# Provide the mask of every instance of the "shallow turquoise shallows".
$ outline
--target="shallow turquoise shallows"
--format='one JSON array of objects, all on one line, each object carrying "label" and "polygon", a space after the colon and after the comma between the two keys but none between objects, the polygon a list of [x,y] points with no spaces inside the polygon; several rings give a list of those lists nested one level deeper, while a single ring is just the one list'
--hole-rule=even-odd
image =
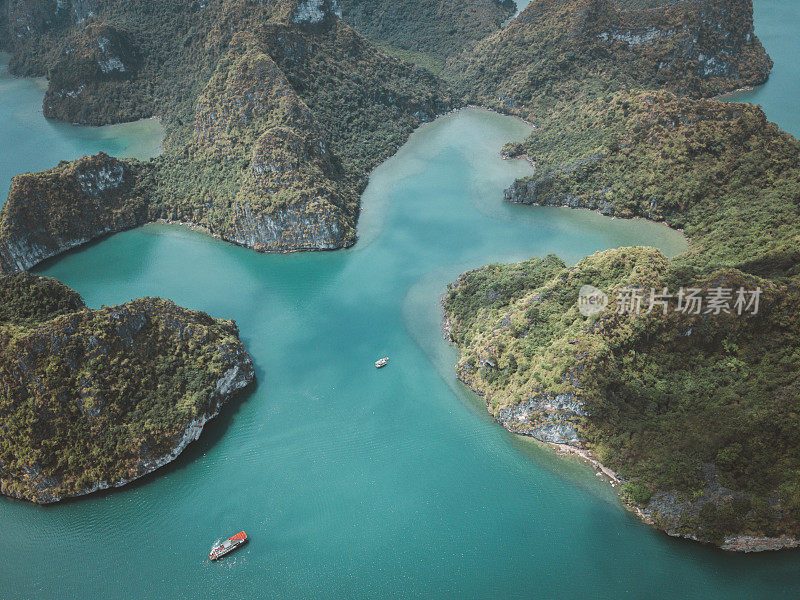
[{"label": "shallow turquoise shallows", "polygon": [[[480,110],[465,110],[421,127],[398,153],[374,172],[363,200],[359,243],[350,251],[265,256],[180,228],[154,225],[119,234],[50,262],[38,271],[74,286],[92,307],[149,295],[165,296],[185,306],[236,319],[257,366],[259,386],[229,407],[177,461],[140,482],[111,492],[46,508],[0,498],[0,598],[345,598],[417,597],[456,598],[796,598],[800,583],[800,554],[736,555],[668,537],[644,525],[621,507],[612,488],[598,480],[591,468],[508,433],[490,420],[482,403],[454,379],[455,353],[441,337],[439,300],[447,283],[465,270],[493,261],[511,261],[554,252],[570,263],[599,249],[636,244],[656,245],[672,255],[686,247],[681,235],[653,223],[607,219],[586,211],[511,206],[501,201],[503,188],[530,169],[524,161],[500,161],[497,151],[505,141],[523,138],[530,130],[521,122]],[[213,542],[245,528],[252,543],[219,563],[209,563],[207,554]],[[371,363],[385,354],[392,359],[380,372]],[[0,142],[7,125],[0,119]]]},{"label": "shallow turquoise shallows", "polygon": [[46,84],[45,79],[18,79],[7,74],[8,55],[0,53],[0,207],[7,197],[11,177],[21,173],[38,171],[54,167],[62,160],[72,160],[84,155],[97,153],[102,150],[115,156],[136,158],[145,160],[159,153],[163,135],[160,123],[155,118],[118,125],[99,127],[81,127],[45,120],[42,115],[42,102]]}]

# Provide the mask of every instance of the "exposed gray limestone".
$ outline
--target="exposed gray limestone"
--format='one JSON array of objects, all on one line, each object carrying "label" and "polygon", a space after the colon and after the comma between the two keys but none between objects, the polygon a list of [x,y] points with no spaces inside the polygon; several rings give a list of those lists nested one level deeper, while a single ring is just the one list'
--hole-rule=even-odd
[{"label": "exposed gray limestone", "polygon": [[305,0],[298,3],[292,12],[291,18],[294,23],[301,24],[314,24],[319,23],[325,19],[329,14],[342,15],[337,0]]},{"label": "exposed gray limestone", "polygon": [[78,181],[82,191],[86,194],[93,197],[98,197],[107,191],[117,188],[123,183],[125,176],[125,171],[123,163],[119,162],[109,164],[97,169],[89,169],[78,175]]},{"label": "exposed gray limestone", "polygon": [[[0,213],[4,232],[0,244],[0,272],[5,274],[28,269],[49,258],[108,234],[145,224],[147,217],[144,205],[138,197],[130,198],[135,175],[135,168],[107,155],[101,154],[80,159],[71,171],[58,171],[70,167],[59,167],[49,173],[21,175],[12,182],[9,198]],[[60,218],[58,211],[52,208],[52,202],[69,211],[71,218],[66,221]]]},{"label": "exposed gray limestone", "polygon": [[621,41],[631,45],[635,45],[650,44],[656,41],[668,38],[675,35],[675,30],[667,30],[665,31],[652,27],[642,30],[614,30],[607,32],[602,32],[596,36],[606,41]]},{"label": "exposed gray limestone", "polygon": [[321,210],[312,205],[291,205],[265,212],[257,212],[252,210],[249,203],[236,206],[236,219],[232,231],[223,235],[226,240],[258,250],[266,251],[324,250],[344,247],[351,243],[345,237],[340,214],[331,210]]},{"label": "exposed gray limestone", "polygon": [[732,536],[725,539],[721,547],[724,550],[746,552],[744,553],[757,552],[774,551],[786,549],[792,549],[800,547],[800,539],[789,536],[769,537],[745,536]]},{"label": "exposed gray limestone", "polygon": [[9,266],[8,272],[27,270],[49,258],[85,244],[95,238],[109,233],[109,228],[96,232],[96,236],[67,239],[55,239],[55,246],[38,244],[35,240],[25,239],[17,239],[0,250],[0,255],[5,263]]},{"label": "exposed gray limestone", "polygon": [[126,72],[125,66],[119,58],[115,57],[111,57],[106,59],[97,61],[99,66],[101,70],[104,74],[108,74],[114,71],[122,73]]},{"label": "exposed gray limestone", "polygon": [[554,395],[546,394],[529,399],[524,402],[501,409],[496,416],[497,420],[510,431],[516,433],[533,437],[543,442],[572,445],[579,445],[581,438],[576,427],[576,418],[588,415],[583,407],[583,402],[571,393]]},{"label": "exposed gray limestone", "polygon": [[79,24],[84,22],[88,18],[95,16],[96,12],[95,0],[71,0],[73,18],[75,22]]},{"label": "exposed gray limestone", "polygon": [[[611,189],[603,189],[594,195],[587,198],[578,198],[571,195],[557,194],[553,193],[553,182],[557,176],[565,174],[572,174],[579,170],[590,169],[597,163],[601,161],[601,155],[593,155],[559,167],[548,174],[540,175],[536,173],[531,177],[517,180],[508,188],[504,192],[504,199],[509,202],[528,205],[541,206],[565,206],[573,208],[586,208],[598,211],[605,216],[614,216],[616,212],[616,206],[611,195]],[[657,203],[652,206],[657,207]]]}]

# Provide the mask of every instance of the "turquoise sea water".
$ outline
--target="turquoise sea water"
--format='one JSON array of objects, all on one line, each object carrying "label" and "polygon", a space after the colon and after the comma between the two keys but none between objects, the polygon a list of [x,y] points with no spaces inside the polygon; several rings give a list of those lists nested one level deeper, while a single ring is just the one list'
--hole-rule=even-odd
[{"label": "turquoise sea water", "polygon": [[515,0],[515,2],[517,6],[517,14],[526,8],[528,4],[529,4],[531,0]]},{"label": "turquoise sea water", "polygon": [[[494,261],[510,261],[553,252],[572,263],[598,249],[637,244],[657,245],[672,255],[686,247],[680,235],[654,223],[607,219],[586,211],[510,206],[501,201],[503,187],[530,170],[526,163],[499,160],[498,150],[507,140],[524,138],[529,129],[517,120],[468,109],[421,127],[398,153],[374,172],[364,198],[358,245],[347,251],[264,256],[181,228],[155,225],[113,236],[48,263],[38,271],[74,286],[92,307],[154,294],[237,321],[257,367],[259,386],[229,407],[175,463],[126,488],[46,508],[0,498],[0,598],[255,598],[430,597],[453,598],[795,598],[800,587],[800,554],[786,553],[751,556],[735,555],[668,537],[645,526],[620,506],[613,490],[580,461],[560,458],[529,440],[511,435],[490,420],[482,403],[454,379],[455,351],[441,339],[439,297],[459,272]],[[252,543],[220,563],[210,563],[206,555],[213,541],[243,529]],[[371,362],[387,353],[393,360],[378,372]],[[0,119],[0,139],[8,123]]]},{"label": "turquoise sea water", "polygon": [[155,118],[125,124],[101,127],[81,127],[45,120],[42,115],[42,102],[46,84],[45,79],[25,79],[10,77],[7,72],[8,56],[0,53],[0,142],[0,207],[7,197],[11,177],[21,173],[39,171],[56,166],[60,160],[73,160],[81,156],[102,151],[115,156],[136,158],[145,160],[159,153],[162,135],[161,125]]},{"label": "turquoise sea water", "polygon": [[800,104],[800,69],[797,64],[800,53],[800,2],[789,0],[754,0],[755,29],[756,33],[775,63],[769,79],[765,84],[752,90],[731,95],[727,99],[761,105],[769,119],[796,137],[800,137],[800,116],[797,111]]}]

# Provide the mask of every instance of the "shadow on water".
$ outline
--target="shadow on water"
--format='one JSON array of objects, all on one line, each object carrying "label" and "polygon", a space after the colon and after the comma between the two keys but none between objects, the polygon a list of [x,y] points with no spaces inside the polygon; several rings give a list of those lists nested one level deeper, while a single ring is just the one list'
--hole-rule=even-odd
[{"label": "shadow on water", "polygon": [[[53,277],[69,283],[69,274],[80,269],[83,287],[91,285],[108,292],[114,292],[113,302],[122,302],[144,296],[159,296],[172,300],[183,307],[204,310],[218,317],[240,319],[242,314],[235,314],[238,303],[222,302],[224,295],[215,293],[225,289],[231,294],[252,296],[253,301],[270,296],[275,300],[291,305],[299,295],[309,304],[325,293],[347,267],[352,250],[281,254],[256,252],[199,231],[177,224],[151,223],[137,228],[105,236],[42,262],[32,270],[36,273]],[[141,277],[143,270],[154,272],[146,280]],[[109,303],[108,294],[102,292],[102,303]],[[213,298],[220,305],[211,307],[208,301]],[[88,305],[93,305],[91,296],[85,296]]]},{"label": "shadow on water", "polygon": [[[59,263],[63,261],[69,261],[76,257],[80,254],[102,245],[107,241],[115,236],[141,228],[135,227],[117,232],[110,232],[97,237],[42,261],[31,268],[31,272],[42,275],[47,271],[52,269]],[[132,273],[135,267],[130,266]],[[119,265],[121,268],[125,265]]]}]

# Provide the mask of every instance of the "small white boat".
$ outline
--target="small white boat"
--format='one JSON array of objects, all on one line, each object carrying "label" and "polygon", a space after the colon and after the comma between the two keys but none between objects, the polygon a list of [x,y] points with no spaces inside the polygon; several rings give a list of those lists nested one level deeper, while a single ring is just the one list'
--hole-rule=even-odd
[{"label": "small white boat", "polygon": [[381,368],[385,366],[388,362],[389,361],[389,357],[385,357],[381,358],[375,362],[375,367],[377,368]]}]

